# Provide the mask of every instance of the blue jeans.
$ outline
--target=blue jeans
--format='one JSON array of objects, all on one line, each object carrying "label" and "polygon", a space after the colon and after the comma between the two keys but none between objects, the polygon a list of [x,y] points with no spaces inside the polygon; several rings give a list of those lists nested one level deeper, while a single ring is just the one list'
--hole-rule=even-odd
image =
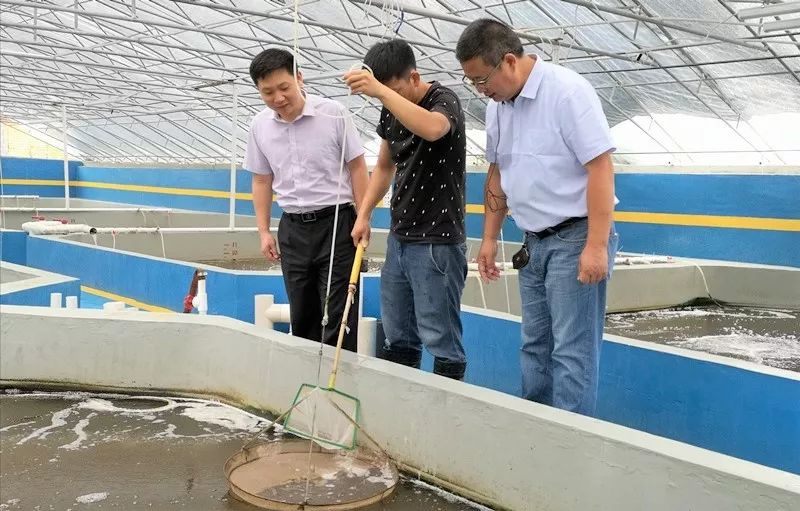
[{"label": "blue jeans", "polygon": [[466,368],[466,358],[462,343],[462,325],[460,317],[461,299],[467,273],[466,244],[429,244],[400,242],[390,233],[385,263],[381,273],[381,308],[383,327],[386,338],[381,357],[408,366],[420,368],[423,344],[434,357],[434,373],[457,379],[462,379]]},{"label": "blue jeans", "polygon": [[[522,346],[520,354],[522,377],[523,398],[589,416],[595,413],[598,387],[599,357],[603,334],[607,280],[594,284],[584,285],[577,280],[579,259],[587,238],[588,222],[584,220],[568,226],[557,233],[540,240],[531,234],[525,238],[531,261],[519,273],[520,290],[522,306]],[[612,269],[619,237],[613,229],[608,242],[609,277]]]}]

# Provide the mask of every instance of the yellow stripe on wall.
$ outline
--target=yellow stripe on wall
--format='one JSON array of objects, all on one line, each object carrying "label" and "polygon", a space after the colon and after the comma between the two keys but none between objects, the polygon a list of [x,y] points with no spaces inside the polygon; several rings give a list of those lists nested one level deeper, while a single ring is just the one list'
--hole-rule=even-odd
[{"label": "yellow stripe on wall", "polygon": [[[757,217],[729,216],[685,214],[637,212],[615,211],[614,216],[615,221],[619,222],[687,226],[710,227],[725,228],[800,232],[800,220],[794,219],[788,219]],[[484,206],[477,204],[467,204],[466,209],[467,213],[484,214]]]},{"label": "yellow stripe on wall", "polygon": [[[229,191],[203,189],[164,187],[100,182],[78,181],[72,181],[69,185],[78,187],[124,191],[132,191],[150,193],[155,193],[173,195],[203,197],[228,199],[230,195]],[[236,198],[242,200],[252,200],[252,193],[237,192]]]},{"label": "yellow stripe on wall", "polygon": [[[99,182],[82,181],[77,180],[69,182],[71,187],[103,189],[122,191],[131,191],[172,195],[228,199],[230,195],[228,191],[187,188],[162,187],[154,186]],[[64,180],[23,179],[0,179],[0,183],[4,185],[58,186],[64,186]],[[236,198],[240,200],[252,200],[252,194],[240,192],[236,194]]]},{"label": "yellow stripe on wall", "polygon": [[0,179],[0,184],[7,185],[20,185],[43,186],[57,186],[64,187],[64,180],[34,179],[2,178],[4,179]]},{"label": "yellow stripe on wall", "polygon": [[788,219],[752,217],[702,215],[663,213],[631,212],[619,211],[614,214],[615,221],[621,222],[689,226],[745,229],[800,232],[800,220],[794,219]]},{"label": "yellow stripe on wall", "polygon": [[87,286],[81,284],[81,291],[103,298],[113,301],[118,301],[141,310],[152,312],[173,313],[174,311],[162,307],[151,305],[126,297],[100,290]]},{"label": "yellow stripe on wall", "polygon": [[[756,217],[707,215],[616,211],[614,215],[615,220],[619,222],[668,225],[761,230],[795,232],[800,232],[800,219],[788,219]],[[165,187],[85,181],[73,181],[69,185],[78,187],[186,196],[229,199],[229,191],[201,189]],[[63,186],[64,181],[37,179],[1,179],[0,183],[7,185]],[[484,214],[484,206],[480,204],[466,204],[466,212],[470,214]],[[237,192],[235,197],[239,200],[252,200],[252,193]]]}]

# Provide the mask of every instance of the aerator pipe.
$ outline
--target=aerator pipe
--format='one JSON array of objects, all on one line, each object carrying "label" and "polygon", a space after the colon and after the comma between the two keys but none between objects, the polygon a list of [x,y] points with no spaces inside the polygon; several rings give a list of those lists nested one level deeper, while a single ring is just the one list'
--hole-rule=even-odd
[{"label": "aerator pipe", "polygon": [[208,298],[206,290],[206,273],[202,271],[198,272],[197,289],[197,295],[192,300],[192,305],[197,309],[199,314],[206,315],[208,310]]},{"label": "aerator pipe", "polygon": [[[4,212],[33,212],[37,213],[48,212],[68,212],[72,213],[81,212],[146,212],[171,213],[172,209],[160,208],[76,208],[72,207],[67,209],[62,207],[33,207],[29,206],[19,207],[4,206],[0,208]],[[30,196],[31,199],[37,196]],[[17,196],[23,198],[27,196]]]},{"label": "aerator pipe", "polygon": [[288,304],[275,304],[274,295],[264,294],[259,294],[254,297],[255,314],[254,314],[256,326],[262,326],[269,329],[274,329],[275,323],[290,323],[290,310]]},{"label": "aerator pipe", "polygon": [[90,227],[89,234],[125,234],[148,233],[180,234],[197,233],[223,233],[246,232],[258,232],[258,227],[240,227],[236,228],[222,227],[175,227],[171,228],[147,227]]}]

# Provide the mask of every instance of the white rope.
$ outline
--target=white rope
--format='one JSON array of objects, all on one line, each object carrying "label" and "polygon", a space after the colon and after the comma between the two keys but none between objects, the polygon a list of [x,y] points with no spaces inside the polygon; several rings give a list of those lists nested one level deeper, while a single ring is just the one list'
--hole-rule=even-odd
[{"label": "white rope", "polygon": [[699,272],[703,282],[707,296],[713,302],[720,307],[724,306],[712,296],[706,277],[703,270],[699,264],[694,263],[693,266],[697,268]]},{"label": "white rope", "polygon": [[[345,114],[338,116],[317,112],[322,116],[344,120],[343,132],[339,165],[339,173],[337,183],[337,195],[335,207],[326,288],[326,292],[323,309],[322,328],[322,333],[319,345],[317,374],[316,379],[317,387],[320,387],[321,368],[324,342],[329,321],[329,305],[331,293],[333,266],[335,257],[339,218],[339,208],[341,197],[342,185],[345,162],[345,155],[347,147],[348,124],[354,116],[359,115],[369,103],[367,99],[356,112],[350,112],[350,100],[353,92],[349,90],[345,104]],[[301,86],[297,77],[298,73],[299,47],[299,30],[300,26],[299,13],[299,1],[295,0],[293,12],[293,74],[298,91],[301,95],[306,96],[305,86]],[[310,489],[310,483],[312,468],[313,440],[309,443],[308,462],[304,502],[307,502]],[[313,405],[312,417],[311,438],[313,439],[317,430],[316,425],[317,401]],[[362,63],[361,67],[365,67],[371,72],[373,71]]]},{"label": "white rope", "polygon": [[483,285],[483,281],[480,275],[481,274],[476,274],[481,296],[483,308],[488,310],[485,294]]},{"label": "white rope", "polygon": [[[352,96],[352,91],[348,91],[345,103],[345,113],[341,115],[332,115],[317,111],[318,115],[331,118],[344,120],[337,190],[336,208],[334,214],[333,230],[331,237],[331,244],[322,323],[322,334],[319,346],[317,376],[317,386],[320,386],[321,368],[324,341],[329,318],[328,311],[331,293],[332,277],[339,218],[339,203],[341,199],[342,183],[345,164],[345,154],[347,146],[347,137],[350,126],[348,123],[353,122],[353,118],[359,115],[370,103],[370,99],[365,99],[358,110],[350,112],[350,103]],[[297,77],[298,72],[300,19],[299,14],[299,0],[294,0],[293,13],[293,74],[298,91],[302,95],[306,97],[307,93],[305,85],[301,86]],[[382,8],[383,18],[380,25],[384,27],[384,39],[389,31],[394,32],[394,21],[390,19],[395,4]],[[310,487],[311,461],[313,442],[311,442],[309,452],[309,469],[306,480],[306,487],[305,500],[307,500]],[[372,69],[362,62],[351,67],[350,70],[365,69],[372,73]],[[316,401],[312,416],[312,439],[316,430]],[[368,3],[365,15],[371,5]]]},{"label": "white rope", "polygon": [[166,258],[166,253],[165,246],[164,233],[159,228],[157,232],[158,232],[160,236],[161,245],[162,249],[162,255],[165,260]]},{"label": "white rope", "polygon": [[[510,315],[511,313],[511,308],[509,287],[508,274],[505,263],[506,263],[506,258],[504,237],[503,230],[503,224],[501,224],[500,233],[502,262],[501,267],[501,271],[503,275],[507,306],[507,310]],[[504,224],[505,218],[503,222]]]}]

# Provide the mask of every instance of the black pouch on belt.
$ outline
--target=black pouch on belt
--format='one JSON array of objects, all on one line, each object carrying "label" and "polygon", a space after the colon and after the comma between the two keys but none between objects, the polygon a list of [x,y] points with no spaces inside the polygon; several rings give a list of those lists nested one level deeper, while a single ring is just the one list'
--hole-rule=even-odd
[{"label": "black pouch on belt", "polygon": [[521,249],[512,256],[512,267],[517,270],[524,268],[529,262],[529,253],[526,246],[524,244]]}]

